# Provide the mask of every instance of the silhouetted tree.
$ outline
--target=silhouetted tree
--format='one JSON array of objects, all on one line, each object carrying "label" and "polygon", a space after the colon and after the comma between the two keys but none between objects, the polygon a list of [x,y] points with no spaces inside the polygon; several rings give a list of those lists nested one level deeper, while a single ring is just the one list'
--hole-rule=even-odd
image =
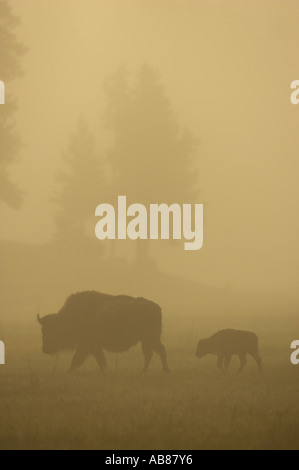
[{"label": "silhouetted tree", "polygon": [[101,197],[106,179],[104,164],[96,148],[96,144],[93,136],[89,129],[85,120],[81,117],[78,123],[77,128],[70,141],[67,152],[63,156],[67,167],[66,171],[59,174],[58,177],[62,186],[57,196],[56,201],[58,208],[56,220],[56,225],[57,231],[56,236],[58,240],[69,242],[73,241],[77,242],[91,240],[95,240],[94,232],[95,220],[95,209],[98,204],[102,202]]},{"label": "silhouetted tree", "polygon": [[0,162],[0,200],[15,208],[19,208],[21,201],[21,193],[9,178],[8,166],[17,159],[20,148],[20,140],[15,128],[13,119],[16,108],[16,101],[13,101],[9,96],[7,84],[13,79],[19,76],[21,72],[20,63],[20,59],[26,49],[17,41],[14,31],[18,23],[18,19],[12,12],[8,1],[0,0],[0,40],[1,44],[0,63],[0,79],[5,83],[6,89],[6,104],[0,106],[0,139],[1,143]]},{"label": "silhouetted tree", "polygon": [[[175,115],[171,108],[170,103],[160,82],[158,74],[155,69],[143,65],[134,84],[130,86],[127,77],[126,72],[122,67],[106,84],[106,91],[108,100],[105,121],[107,127],[113,134],[114,140],[109,152],[111,164],[111,186],[115,193],[115,197],[120,194],[128,196],[128,202],[137,202],[145,204],[154,203],[189,203],[194,200],[197,192],[196,142],[190,133],[185,130],[181,130]],[[138,261],[143,262],[148,253],[148,242],[142,240],[136,244]]]}]

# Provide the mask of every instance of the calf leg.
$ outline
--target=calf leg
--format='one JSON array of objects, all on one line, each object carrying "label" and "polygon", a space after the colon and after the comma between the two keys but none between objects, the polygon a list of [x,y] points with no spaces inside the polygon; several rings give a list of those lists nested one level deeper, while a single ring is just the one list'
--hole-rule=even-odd
[{"label": "calf leg", "polygon": [[222,369],[222,365],[224,358],[224,356],[222,355],[218,355],[217,360],[217,366],[221,371]]},{"label": "calf leg", "polygon": [[239,374],[242,371],[245,366],[247,362],[246,355],[244,354],[240,354],[239,356],[240,362],[240,366],[238,372]]},{"label": "calf leg", "polygon": [[103,373],[106,368],[106,361],[105,356],[101,348],[94,348],[92,352],[92,353],[96,360],[99,367]]},{"label": "calf leg", "polygon": [[224,365],[224,370],[227,371],[230,363],[231,361],[231,357],[233,356],[229,355],[227,356],[225,356]]},{"label": "calf leg", "polygon": [[167,357],[165,348],[163,344],[160,343],[154,347],[154,351],[160,356],[162,364],[163,369],[165,373],[169,373],[170,371],[169,367],[168,369]]},{"label": "calf leg", "polygon": [[259,354],[258,353],[255,353],[251,354],[254,359],[256,362],[259,368],[260,372],[262,371],[262,360]]},{"label": "calf leg", "polygon": [[75,352],[74,356],[73,356],[70,368],[70,372],[78,368],[84,363],[87,358],[89,354],[89,353],[86,348],[80,347],[75,351]]}]

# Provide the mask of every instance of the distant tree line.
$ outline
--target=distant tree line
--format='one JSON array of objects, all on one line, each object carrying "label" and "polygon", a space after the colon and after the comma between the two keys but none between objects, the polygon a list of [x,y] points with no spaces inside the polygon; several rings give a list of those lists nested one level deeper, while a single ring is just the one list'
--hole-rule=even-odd
[{"label": "distant tree line", "polygon": [[[98,203],[105,202],[116,203],[118,195],[126,195],[129,201],[146,204],[163,202],[169,204],[175,202],[190,203],[196,199],[198,175],[196,159],[197,143],[189,131],[181,129],[160,81],[156,70],[148,66],[142,66],[134,82],[130,84],[126,70],[122,67],[105,82],[106,107],[102,123],[111,134],[112,142],[108,150],[99,152],[86,120],[81,117],[71,138],[67,149],[63,156],[67,170],[59,175],[60,189],[56,198],[57,209],[56,226],[56,238],[60,240],[86,239],[88,234],[94,234],[90,229],[90,219],[95,225],[94,210]],[[148,241],[136,245],[138,258],[146,258],[148,250]]]}]

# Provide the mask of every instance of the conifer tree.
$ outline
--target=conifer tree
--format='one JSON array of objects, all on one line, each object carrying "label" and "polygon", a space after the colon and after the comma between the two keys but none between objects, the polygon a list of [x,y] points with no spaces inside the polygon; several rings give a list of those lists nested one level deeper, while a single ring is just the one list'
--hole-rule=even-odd
[{"label": "conifer tree", "polygon": [[0,0],[0,41],[1,45],[0,62],[0,80],[4,82],[5,86],[5,104],[0,105],[0,140],[1,144],[0,151],[0,201],[4,202],[13,208],[18,208],[21,203],[21,193],[11,180],[9,173],[9,167],[18,157],[21,145],[19,136],[15,128],[14,117],[17,106],[16,101],[11,98],[9,92],[9,85],[13,79],[17,78],[21,73],[20,60],[26,49],[17,41],[15,30],[18,24],[18,18],[13,14],[8,1]]}]

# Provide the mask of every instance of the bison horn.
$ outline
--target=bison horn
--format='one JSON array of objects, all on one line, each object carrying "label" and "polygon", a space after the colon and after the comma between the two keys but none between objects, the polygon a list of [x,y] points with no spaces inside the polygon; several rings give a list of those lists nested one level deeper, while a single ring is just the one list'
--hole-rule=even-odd
[{"label": "bison horn", "polygon": [[39,314],[37,316],[37,320],[41,325],[42,323],[42,321]]}]

